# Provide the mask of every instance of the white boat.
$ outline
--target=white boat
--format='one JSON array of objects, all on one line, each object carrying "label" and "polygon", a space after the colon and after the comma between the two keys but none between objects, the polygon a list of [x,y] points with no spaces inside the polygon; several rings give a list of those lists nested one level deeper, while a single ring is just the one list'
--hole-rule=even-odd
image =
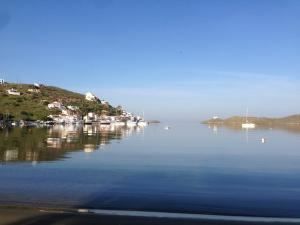
[{"label": "white boat", "polygon": [[111,121],[109,120],[101,120],[99,121],[101,125],[110,125]]},{"label": "white boat", "polygon": [[145,119],[145,114],[143,110],[143,117],[139,119],[141,120],[138,120],[138,124],[137,122],[138,126],[146,126],[149,124],[147,123],[149,122],[145,121],[144,117]]},{"label": "white boat", "polygon": [[248,120],[248,110],[247,108],[246,119],[246,123],[242,123],[242,128],[245,129],[253,129],[257,126],[253,123],[249,123]]},{"label": "white boat", "polygon": [[137,122],[135,121],[130,121],[130,120],[126,122],[126,125],[129,126],[136,126],[137,124]]},{"label": "white boat", "polygon": [[167,126],[163,129],[168,130],[172,128],[168,126]]},{"label": "white boat", "polygon": [[116,121],[112,124],[118,126],[124,126],[127,124],[125,122],[121,121]]},{"label": "white boat", "polygon": [[144,120],[139,120],[141,121],[138,121],[137,125],[140,126],[147,126],[148,124],[148,122]]},{"label": "white boat", "polygon": [[247,129],[253,129],[257,126],[253,123],[243,123],[242,126],[242,128]]}]

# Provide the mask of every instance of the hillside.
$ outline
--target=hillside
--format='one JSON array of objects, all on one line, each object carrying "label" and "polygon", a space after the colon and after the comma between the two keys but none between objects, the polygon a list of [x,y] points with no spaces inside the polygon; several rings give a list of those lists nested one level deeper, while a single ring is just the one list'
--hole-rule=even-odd
[{"label": "hillside", "polygon": [[[248,117],[248,122],[250,123],[254,123],[258,126],[267,126],[286,125],[300,125],[300,114],[298,115],[294,115],[286,117],[280,118],[276,118],[256,117]],[[212,119],[202,122],[205,124],[225,125],[241,125],[241,124],[246,122],[246,121],[245,117],[235,116],[236,117],[231,117],[227,119]]]},{"label": "hillside", "polygon": [[[86,113],[91,111],[99,114],[104,113],[108,115],[112,115],[116,114],[116,109],[109,105],[103,105],[96,102],[86,101],[84,95],[56,87],[48,86],[41,85],[38,93],[30,92],[29,89],[34,89],[34,85],[24,84],[14,84],[10,83],[8,84],[0,85],[0,118],[9,116],[11,119],[18,120],[46,120],[47,116],[51,114],[57,114],[58,112],[48,109],[47,105],[55,101],[59,101],[65,105],[71,105],[79,107],[79,113],[84,116]],[[22,92],[20,96],[9,95],[6,90],[7,90],[12,88],[16,89],[18,92]]]}]

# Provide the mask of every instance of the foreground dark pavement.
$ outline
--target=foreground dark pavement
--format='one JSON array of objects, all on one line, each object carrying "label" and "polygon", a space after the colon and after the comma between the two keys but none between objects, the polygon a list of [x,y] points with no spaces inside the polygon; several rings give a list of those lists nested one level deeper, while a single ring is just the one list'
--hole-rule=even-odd
[{"label": "foreground dark pavement", "polygon": [[[231,224],[234,225],[251,225],[255,224],[259,225],[274,224],[279,225],[288,223],[263,223],[251,222],[209,221],[202,220],[180,219],[155,218],[143,217],[122,216],[100,215],[93,214],[87,213],[83,213],[51,211],[43,211],[36,209],[10,209],[0,208],[0,225],[92,225],[96,224],[103,225],[165,225],[169,224],[172,225],[227,225]],[[293,224],[299,224],[297,223],[290,223]]]}]

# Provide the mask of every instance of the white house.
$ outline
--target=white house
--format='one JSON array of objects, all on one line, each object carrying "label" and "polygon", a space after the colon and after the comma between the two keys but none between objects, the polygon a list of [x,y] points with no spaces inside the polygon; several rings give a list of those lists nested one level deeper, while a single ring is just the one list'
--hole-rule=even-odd
[{"label": "white house", "polygon": [[79,107],[78,106],[74,106],[70,105],[66,107],[69,108],[67,109],[74,111],[80,110],[79,109]]},{"label": "white house", "polygon": [[69,124],[73,124],[79,122],[80,122],[81,119],[80,116],[76,115],[68,115],[63,113],[59,115],[50,115],[49,118],[51,118],[55,123],[60,124],[64,124],[62,123]]},{"label": "white house", "polygon": [[16,90],[12,88],[8,90],[7,89],[7,93],[10,95],[15,95],[19,96],[20,94],[21,93]]},{"label": "white house", "polygon": [[101,99],[101,104],[106,105],[108,105],[108,101],[102,100]]},{"label": "white house", "polygon": [[36,83],[32,84],[34,85],[34,87],[39,89],[40,88],[40,84]]},{"label": "white house", "polygon": [[38,83],[34,83],[33,86],[33,88],[28,89],[28,92],[35,93],[40,93],[41,92],[40,89],[40,85]]},{"label": "white house", "polygon": [[67,109],[63,109],[61,113],[61,114],[66,116],[71,115],[71,111]]},{"label": "white house", "polygon": [[93,112],[89,112],[86,116],[83,117],[84,122],[86,123],[90,123],[98,120],[98,116],[94,113]]},{"label": "white house", "polygon": [[55,102],[48,104],[48,109],[56,109],[63,110],[65,108],[62,103],[55,101]]},{"label": "white house", "polygon": [[5,83],[4,79],[0,79],[0,85],[3,85]]},{"label": "white house", "polygon": [[99,101],[99,98],[90,92],[87,92],[85,96],[85,99],[89,101]]},{"label": "white house", "polygon": [[31,88],[27,90],[28,92],[35,93],[40,93],[40,90],[36,88],[32,89],[34,88]]}]

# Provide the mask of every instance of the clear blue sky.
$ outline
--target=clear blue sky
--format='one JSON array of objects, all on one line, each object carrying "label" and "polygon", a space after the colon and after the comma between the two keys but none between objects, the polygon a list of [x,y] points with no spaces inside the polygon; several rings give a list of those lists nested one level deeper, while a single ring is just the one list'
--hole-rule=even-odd
[{"label": "clear blue sky", "polygon": [[237,1],[165,0],[76,0],[41,0],[31,1],[0,0],[0,76],[9,81],[30,83],[37,82],[54,85],[80,92],[91,91],[115,105],[120,104],[132,112],[140,113],[144,110],[147,118],[196,120],[200,120],[216,114],[224,117],[236,114],[244,114],[248,106],[250,114],[265,116],[280,116],[300,112],[300,1],[242,0]]}]

